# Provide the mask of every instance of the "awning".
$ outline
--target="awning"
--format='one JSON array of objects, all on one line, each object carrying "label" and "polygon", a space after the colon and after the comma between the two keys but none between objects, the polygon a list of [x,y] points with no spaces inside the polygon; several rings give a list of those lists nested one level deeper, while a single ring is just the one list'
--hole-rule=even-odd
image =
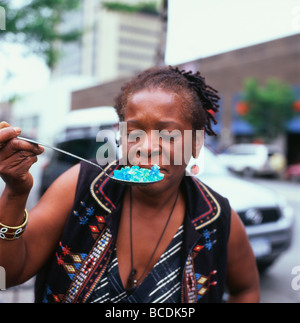
[{"label": "awning", "polygon": [[252,135],[253,133],[253,129],[251,125],[247,122],[241,119],[236,119],[232,122],[231,127],[231,129],[234,135]]},{"label": "awning", "polygon": [[217,134],[220,134],[222,127],[222,125],[219,121],[218,124],[214,125],[212,122],[212,127],[213,131]]},{"label": "awning", "polygon": [[293,132],[300,133],[300,114],[299,116],[295,118],[288,123],[288,130],[289,132]]}]

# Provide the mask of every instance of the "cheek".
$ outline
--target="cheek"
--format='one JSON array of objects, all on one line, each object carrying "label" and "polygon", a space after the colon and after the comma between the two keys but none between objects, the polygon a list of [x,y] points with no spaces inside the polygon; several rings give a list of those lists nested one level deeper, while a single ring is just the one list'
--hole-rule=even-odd
[{"label": "cheek", "polygon": [[169,146],[167,144],[166,154],[169,154],[171,163],[169,164],[179,166],[183,166],[185,167],[188,163],[192,155],[193,150],[192,137],[192,130],[187,130],[189,131],[185,131],[183,136],[171,142]]},{"label": "cheek", "polygon": [[189,130],[185,132],[184,141],[184,161],[186,165],[187,165],[192,155],[193,151],[193,131],[191,130]]},{"label": "cheek", "polygon": [[163,147],[162,152],[163,150],[163,156],[170,156],[170,165],[182,165],[182,159],[183,161],[182,155],[183,157],[183,151],[182,138],[174,140],[164,146]]}]

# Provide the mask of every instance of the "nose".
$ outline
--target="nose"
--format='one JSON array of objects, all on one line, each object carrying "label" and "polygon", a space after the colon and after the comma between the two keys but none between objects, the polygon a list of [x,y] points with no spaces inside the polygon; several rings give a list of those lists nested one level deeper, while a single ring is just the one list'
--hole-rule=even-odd
[{"label": "nose", "polygon": [[145,135],[139,139],[141,140],[140,141],[138,145],[137,153],[139,157],[143,157],[148,159],[151,158],[158,157],[160,154],[160,143],[159,136],[155,131],[151,131],[151,133],[145,133]]}]

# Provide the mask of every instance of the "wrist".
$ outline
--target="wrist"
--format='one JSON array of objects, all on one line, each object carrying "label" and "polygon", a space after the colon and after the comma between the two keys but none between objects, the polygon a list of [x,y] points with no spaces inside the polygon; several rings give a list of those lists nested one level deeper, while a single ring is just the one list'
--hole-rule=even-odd
[{"label": "wrist", "polygon": [[6,225],[0,222],[0,239],[9,241],[13,241],[20,238],[20,237],[25,231],[26,227],[28,223],[28,213],[26,209],[25,208],[24,215],[24,220],[22,224],[18,226],[14,226],[16,227]]},{"label": "wrist", "polygon": [[27,198],[32,188],[33,184],[33,180],[31,175],[27,177],[27,179],[21,182],[17,182],[13,181],[14,182],[7,181],[3,193],[4,194],[10,199],[25,197]]},{"label": "wrist", "polygon": [[26,207],[28,197],[28,193],[18,194],[13,190],[12,191],[6,186],[0,199],[0,223],[13,227],[18,226],[22,224],[24,219],[24,210]]},{"label": "wrist", "polygon": [[0,203],[1,209],[0,211],[3,217],[5,215],[1,211],[4,208],[12,209],[14,211],[13,214],[17,211],[22,210],[26,207],[27,200],[30,192],[30,187],[27,187],[23,189],[19,189],[17,190],[13,188],[12,188],[8,185],[6,185],[0,199]]}]

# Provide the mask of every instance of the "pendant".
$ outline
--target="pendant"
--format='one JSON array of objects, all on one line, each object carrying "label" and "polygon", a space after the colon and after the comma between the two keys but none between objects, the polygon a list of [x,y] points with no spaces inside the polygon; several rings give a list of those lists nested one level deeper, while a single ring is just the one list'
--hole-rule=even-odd
[{"label": "pendant", "polygon": [[137,283],[138,281],[134,278],[137,272],[134,268],[132,269],[127,281],[127,290],[133,290],[137,287]]}]

